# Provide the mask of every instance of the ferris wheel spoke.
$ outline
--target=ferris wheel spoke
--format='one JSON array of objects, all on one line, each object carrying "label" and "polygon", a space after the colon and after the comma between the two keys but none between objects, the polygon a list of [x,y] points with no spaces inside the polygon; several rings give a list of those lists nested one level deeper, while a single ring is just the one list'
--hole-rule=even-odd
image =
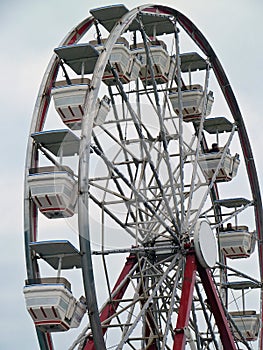
[{"label": "ferris wheel spoke", "polygon": [[[117,178],[111,176],[108,178],[113,178],[114,183],[117,188],[118,192],[115,191],[107,186],[102,186],[97,183],[101,180],[97,178],[94,182],[91,179],[90,184],[91,187],[90,190],[93,188],[102,191],[105,197],[108,193],[112,199],[108,200],[104,198],[100,203],[101,203],[100,207],[102,208],[106,207],[110,205],[115,205],[122,204],[124,203],[127,209],[127,215],[131,215],[133,219],[133,221],[137,221],[135,215],[132,210],[132,199],[129,197],[125,196],[121,186],[119,183]],[[140,217],[141,215],[141,210],[139,213]]]},{"label": "ferris wheel spoke", "polygon": [[[192,204],[193,196],[195,188],[195,184],[197,173],[199,155],[201,147],[201,140],[203,136],[203,129],[206,112],[206,106],[207,98],[204,98],[203,101],[202,111],[202,115],[198,129],[198,137],[196,143],[196,149],[193,167],[192,175],[189,193],[188,198],[188,203],[185,221],[188,222],[190,217],[190,211]],[[206,72],[204,91],[204,96],[208,95],[207,94],[210,67],[207,67]]]},{"label": "ferris wheel spoke", "polygon": [[[98,200],[96,196],[94,196],[90,193],[89,192],[89,196],[92,201],[101,209],[108,215],[122,228],[132,237],[135,239],[136,239],[136,235],[134,233],[123,221],[118,218],[118,216],[114,215],[111,210],[107,208],[108,207],[102,205],[102,203]],[[139,241],[141,242],[140,239]]]},{"label": "ferris wheel spoke", "polygon": [[[123,134],[122,130],[119,123],[119,119],[115,103],[115,101],[112,90],[111,86],[108,87],[112,103],[113,108],[114,116],[117,122],[117,127],[120,140],[121,146],[124,144],[125,146],[125,138]],[[128,158],[129,151],[124,145],[123,150],[125,157],[125,161],[129,161],[129,156]],[[133,175],[130,164],[128,162],[127,167],[128,165],[128,170],[130,177],[131,181],[133,181]],[[135,155],[132,155],[133,159],[135,159]],[[120,142],[115,139],[115,141]],[[124,117],[123,119],[125,119]]]},{"label": "ferris wheel spoke", "polygon": [[112,68],[112,72],[116,81],[117,85],[120,90],[120,92],[126,104],[132,118],[142,145],[143,149],[145,153],[151,169],[154,175],[155,179],[156,182],[162,195],[162,198],[166,206],[166,209],[170,216],[176,232],[179,233],[179,230],[177,221],[173,213],[170,208],[169,204],[166,198],[163,194],[162,184],[161,183],[158,175],[156,171],[146,144],[145,139],[142,133],[141,127],[136,114],[129,101],[121,83],[117,74],[114,68]]},{"label": "ferris wheel spoke", "polygon": [[91,146],[92,150],[98,155],[102,158],[106,165],[113,171],[124,181],[125,185],[133,191],[134,195],[136,195],[137,199],[142,202],[145,207],[150,211],[152,215],[156,217],[162,224],[167,231],[177,240],[177,238],[174,234],[174,232],[161,217],[149,203],[147,199],[142,194],[137,191],[133,184],[131,184],[119,170],[113,165],[97,147],[93,146]]},{"label": "ferris wheel spoke", "polygon": [[[108,135],[111,140],[117,145],[119,146],[122,151],[125,155],[125,159],[124,162],[127,166],[129,169],[129,174],[131,178],[131,181],[133,181],[133,177],[131,167],[131,163],[132,161],[137,160],[137,155],[136,155],[127,147],[125,145],[127,142],[127,140],[123,140],[120,142],[117,137],[106,128],[102,126],[100,126],[100,127],[106,135]],[[98,138],[93,132],[93,137],[96,144],[101,150],[102,151],[103,149],[101,145],[100,146]],[[116,125],[120,125],[121,121],[117,122],[116,121]]]},{"label": "ferris wheel spoke", "polygon": [[173,259],[169,266],[159,280],[148,299],[144,304],[136,319],[133,324],[122,338],[117,348],[117,350],[121,350],[131,334],[139,321],[141,318],[145,313],[153,299],[166,277],[169,273],[175,266],[177,264],[177,260],[179,256],[178,255],[173,258]]},{"label": "ferris wheel spoke", "polygon": [[[133,176],[134,180],[133,183],[136,179],[136,174],[138,173],[139,165],[137,165],[135,173]],[[99,144],[97,137],[94,136],[94,139],[98,147],[102,150],[102,148]],[[141,175],[142,175],[145,168],[145,160],[142,164],[142,168]],[[121,146],[125,153],[126,153],[129,151],[126,152],[126,146],[125,146],[122,144]],[[149,186],[154,177],[154,174],[151,181],[150,179],[150,182],[148,186],[148,188],[150,188]],[[156,170],[154,171],[158,171],[158,165],[157,163]],[[117,179],[113,180],[117,183],[118,182]],[[145,185],[145,189],[142,191],[146,191],[146,183]],[[156,208],[157,211],[159,207],[159,204]],[[123,196],[123,191],[121,191],[120,192]],[[134,154],[133,156],[132,154],[133,159],[135,158]],[[141,211],[139,211],[139,214],[141,214]],[[108,135],[111,133],[107,132]],[[158,195],[156,193],[157,197],[158,199]],[[141,219],[142,220],[143,220],[142,216]],[[161,203],[160,200],[159,203]],[[114,140],[115,142],[115,137]],[[121,166],[121,163],[120,164]],[[129,172],[130,174],[130,171]],[[144,181],[145,183],[145,180]],[[156,189],[157,191],[157,188]]]},{"label": "ferris wheel spoke", "polygon": [[176,274],[173,287],[171,285],[172,291],[168,308],[167,306],[168,311],[167,316],[165,328],[163,336],[163,341],[162,345],[161,350],[164,350],[166,346],[168,334],[170,330],[171,330],[173,325],[172,326],[171,318],[173,313],[176,296],[177,292],[179,279],[181,278],[182,264],[182,260],[178,265],[177,273]]},{"label": "ferris wheel spoke", "polygon": [[[118,185],[118,192],[114,192],[114,191],[105,187],[99,185],[92,181],[89,184],[93,187],[104,191],[104,194],[108,193],[111,195],[117,196],[115,200],[111,199],[111,201],[107,201],[99,202],[101,208],[103,203],[103,208],[105,208],[111,204],[120,204],[124,201],[128,209],[125,223],[131,227],[133,221],[135,225],[137,221],[140,226],[142,226],[139,231],[143,231],[142,232],[141,236],[146,240],[146,236],[143,232],[146,232],[147,228],[146,223],[150,224],[152,221],[152,214],[146,211],[147,208],[141,207],[141,201],[137,202],[137,197],[133,194],[129,197],[124,196],[124,190],[122,190],[121,186],[118,182],[116,177],[114,183]],[[168,214],[162,213],[159,209],[157,204],[154,210],[162,216],[165,220],[169,220]],[[137,208],[139,213],[141,222],[138,222],[138,219],[134,216],[133,211],[136,211]],[[128,215],[132,215],[132,222],[128,223]],[[146,217],[143,220],[143,214]],[[154,202],[150,200],[150,202],[154,204]],[[100,179],[96,179],[97,182]]]},{"label": "ferris wheel spoke", "polygon": [[[174,176],[172,172],[170,161],[168,157],[169,157],[167,150],[162,150],[161,153],[158,149],[158,151],[159,158],[156,166],[156,170],[157,172],[164,163],[168,173],[168,180],[164,183],[162,185],[162,193],[160,193],[163,197],[164,195],[168,202],[169,201],[169,208],[172,208],[175,213],[176,219],[178,224],[180,221],[176,195],[175,190],[177,186],[176,182],[175,184]],[[150,185],[155,178],[154,174],[153,174],[149,184]],[[164,203],[161,202],[158,204],[163,206],[163,207],[168,204]],[[173,205],[171,202],[170,204],[171,198],[173,201]],[[170,214],[170,211],[168,211],[168,214]],[[158,196],[157,192],[156,195]]]},{"label": "ferris wheel spoke", "polygon": [[174,182],[174,178],[172,172],[169,156],[168,147],[167,136],[166,138],[167,131],[165,128],[163,117],[164,109],[162,114],[160,103],[159,96],[155,79],[154,80],[153,62],[152,58],[150,54],[146,37],[141,20],[139,18],[140,29],[143,40],[145,48],[147,60],[148,67],[149,69],[153,87],[155,101],[156,107],[156,112],[158,117],[160,129],[160,140],[163,146],[163,157],[166,164],[167,170],[168,171],[170,187],[174,204],[174,208],[176,213],[177,221],[178,228],[180,222],[179,213],[177,209],[178,205],[177,204],[177,199],[174,188],[175,183]]},{"label": "ferris wheel spoke", "polygon": [[[177,221],[180,222],[178,207],[178,206],[181,202],[181,200],[180,196],[175,190],[179,188],[178,181],[180,176],[179,171],[179,164],[172,172],[171,167],[170,160],[168,160],[168,156],[169,156],[168,152],[164,151],[163,150],[160,154],[156,169],[156,170],[160,169],[162,162],[164,162],[167,167],[169,173],[169,177],[163,184],[163,190],[168,200],[174,199],[173,204],[174,202],[173,206],[171,203],[170,205],[173,211],[175,211],[177,217]],[[151,181],[155,178],[152,175],[152,179]],[[171,177],[172,175],[172,179],[171,181]],[[179,196],[178,200],[177,196]],[[160,201],[160,205],[162,204]]]},{"label": "ferris wheel spoke", "polygon": [[[133,199],[125,197],[124,192],[122,189],[121,185],[119,183],[118,179],[110,174],[109,173],[108,181],[112,178],[114,182],[116,187],[124,201],[128,210],[127,215],[131,215],[131,216],[135,222],[137,220],[135,215],[131,209],[130,201]],[[130,164],[128,163],[127,165],[128,169],[128,173],[130,177],[132,183],[134,183],[138,170],[138,166],[136,166],[136,170],[134,175],[133,175]],[[99,142],[98,138],[93,134],[93,136],[95,143],[99,149],[103,152],[102,146]],[[127,159],[127,152],[125,147],[122,147],[125,157],[126,161]],[[141,210],[138,211],[141,221],[143,221],[143,218]],[[106,191],[106,187],[104,187],[105,191],[105,196],[108,190],[112,194],[114,193],[108,189]],[[115,192],[114,195],[118,197],[120,195],[119,194]],[[99,186],[94,183],[93,186]],[[115,158],[118,157],[118,153],[115,157]],[[103,189],[102,186],[101,189]]]}]

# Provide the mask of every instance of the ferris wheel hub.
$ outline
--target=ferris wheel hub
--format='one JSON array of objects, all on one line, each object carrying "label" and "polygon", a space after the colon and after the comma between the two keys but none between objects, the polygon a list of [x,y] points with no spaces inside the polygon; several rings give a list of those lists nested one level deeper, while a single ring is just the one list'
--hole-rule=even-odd
[{"label": "ferris wheel hub", "polygon": [[194,234],[194,245],[197,257],[200,264],[205,268],[211,268],[215,266],[217,259],[218,251],[216,238],[208,222],[204,220],[202,220],[197,223]]}]

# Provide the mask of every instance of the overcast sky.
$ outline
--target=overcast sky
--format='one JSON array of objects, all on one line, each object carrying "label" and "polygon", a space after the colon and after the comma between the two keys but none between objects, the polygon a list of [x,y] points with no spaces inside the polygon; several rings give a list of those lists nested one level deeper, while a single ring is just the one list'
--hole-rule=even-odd
[{"label": "overcast sky", "polygon": [[[17,347],[29,350],[38,348],[33,325],[26,311],[22,291],[26,275],[24,261],[23,230],[23,210],[22,206],[25,151],[33,107],[41,79],[54,49],[59,44],[69,30],[83,19],[89,16],[89,9],[94,8],[94,2],[81,0],[76,1],[60,0],[1,0],[0,5],[0,16],[1,36],[0,73],[2,86],[0,98],[1,106],[1,156],[2,160],[1,183],[1,247],[0,262],[1,270],[0,305],[1,309],[0,318],[0,349],[13,349]],[[263,101],[262,95],[263,75],[262,64],[263,50],[262,39],[263,23],[262,19],[263,7],[262,0],[197,0],[181,0],[173,1],[165,0],[165,4],[181,11],[191,19],[204,34],[216,52],[229,78],[245,120],[256,161],[261,187],[263,183],[262,130],[262,121]],[[143,3],[138,1],[125,1],[126,6],[130,8]],[[112,4],[115,2],[96,0],[96,7]]]}]

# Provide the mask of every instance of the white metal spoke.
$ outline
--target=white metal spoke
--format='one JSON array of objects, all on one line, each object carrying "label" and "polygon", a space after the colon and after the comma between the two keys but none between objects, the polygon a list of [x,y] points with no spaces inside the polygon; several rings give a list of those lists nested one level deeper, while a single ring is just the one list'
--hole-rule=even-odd
[{"label": "white metal spoke", "polygon": [[182,90],[181,92],[182,87],[181,80],[182,80],[181,75],[181,67],[180,69],[181,62],[180,58],[179,39],[178,30],[174,24],[175,31],[176,53],[177,73],[177,77],[179,104],[178,111],[179,109],[179,146],[180,160],[179,164],[180,168],[180,204],[181,212],[180,223],[181,221],[180,227],[180,231],[181,235],[184,232],[185,228],[185,224],[184,219],[185,221],[184,192],[184,159],[185,157],[183,143],[184,143],[183,136],[183,117],[182,108],[183,110],[182,101]]},{"label": "white metal spoke", "polygon": [[119,344],[117,348],[117,350],[121,350],[128,339],[129,336],[132,332],[136,325],[138,321],[144,314],[149,305],[153,298],[156,294],[158,290],[169,273],[175,266],[177,262],[178,256],[175,256],[172,261],[171,263],[165,272],[159,280],[156,286],[152,292],[152,293],[146,302],[138,315],[136,319],[137,321],[134,322],[133,326],[130,327],[129,330],[122,339]]},{"label": "white metal spoke", "polygon": [[171,323],[171,319],[173,311],[173,307],[178,286],[177,288],[177,286],[180,276],[182,268],[182,260],[181,263],[178,264],[178,267],[176,275],[174,282],[174,287],[173,285],[172,291],[169,308],[165,329],[163,336],[163,342],[161,350],[164,350],[167,342],[167,338],[169,330],[169,328],[173,326]]},{"label": "white metal spoke", "polygon": [[[198,136],[196,146],[197,144],[196,149],[193,167],[191,182],[189,194],[188,205],[187,210],[186,217],[185,221],[188,222],[190,218],[190,211],[192,204],[193,196],[195,188],[195,179],[196,181],[198,162],[201,145],[201,140],[203,136],[203,127],[205,118],[206,106],[207,98],[202,99],[204,100],[202,110],[202,115],[199,126],[198,131]],[[206,96],[208,87],[209,73],[209,66],[206,71],[205,85],[204,90],[204,96]]]}]

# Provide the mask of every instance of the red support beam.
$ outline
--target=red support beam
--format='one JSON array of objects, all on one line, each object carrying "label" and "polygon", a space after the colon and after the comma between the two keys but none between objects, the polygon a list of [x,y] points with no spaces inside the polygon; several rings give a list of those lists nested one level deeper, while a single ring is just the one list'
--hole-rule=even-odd
[{"label": "red support beam", "polygon": [[[175,331],[173,350],[184,350],[186,343],[185,328],[188,327],[193,297],[194,287],[196,279],[196,272],[198,271],[200,277],[210,306],[220,333],[221,341],[224,349],[232,350],[236,350],[236,348],[232,334],[228,323],[217,291],[209,269],[205,269],[197,262],[195,252],[193,251],[189,251],[186,256],[186,261],[184,275],[181,298],[177,321]],[[103,322],[114,314],[120,302],[116,300],[121,300],[129,284],[130,279],[127,280],[114,296],[111,303],[110,301],[101,312],[100,317],[101,322]],[[112,291],[112,295],[134,266],[137,261],[137,257],[130,255],[127,260]],[[96,350],[92,336],[88,340],[83,350]],[[104,335],[107,331],[108,327],[104,324],[102,331]],[[153,350],[156,344],[152,344]],[[108,326],[111,324],[109,320]]]},{"label": "red support beam", "polygon": [[231,350],[236,350],[236,346],[234,342],[233,336],[230,330],[230,327],[226,318],[224,310],[216,288],[209,269],[205,269],[198,263],[198,272],[202,282],[207,298],[208,303],[215,318],[216,323],[219,331],[222,344],[224,349]]},{"label": "red support beam", "polygon": [[185,349],[186,340],[185,331],[184,333],[185,327],[188,327],[193,297],[193,293],[195,284],[197,266],[195,252],[190,250],[187,254],[184,275],[181,298],[178,316],[175,331],[173,350],[181,350]]},{"label": "red support beam", "polygon": [[[105,305],[105,306],[101,312],[100,317],[100,321],[103,322],[114,314],[120,302],[119,300],[121,300],[129,284],[130,280],[131,279],[127,279],[125,283],[123,285],[114,296],[113,298],[112,296],[112,301]],[[133,255],[130,255],[127,259],[126,263],[125,264],[113,289],[111,294],[113,294],[123,281],[137,262],[137,257]],[[94,341],[91,336],[88,340],[83,350],[96,350],[95,346]],[[104,326],[102,330],[103,335],[105,334],[110,324],[110,320],[108,324],[104,324]],[[119,301],[114,301],[117,300]]]}]

